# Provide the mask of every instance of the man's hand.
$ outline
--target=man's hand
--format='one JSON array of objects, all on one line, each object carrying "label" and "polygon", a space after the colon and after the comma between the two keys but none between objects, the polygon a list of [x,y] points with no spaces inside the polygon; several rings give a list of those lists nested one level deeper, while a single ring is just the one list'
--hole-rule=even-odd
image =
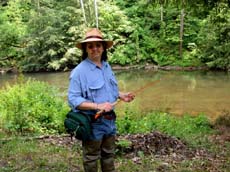
[{"label": "man's hand", "polygon": [[119,96],[119,97],[122,101],[126,102],[130,102],[133,101],[135,97],[134,93],[130,92],[126,93],[121,93],[120,91]]},{"label": "man's hand", "polygon": [[99,111],[104,112],[108,112],[112,110],[113,108],[113,104],[109,103],[110,102],[107,102],[103,103],[98,104],[98,106],[97,107]]}]

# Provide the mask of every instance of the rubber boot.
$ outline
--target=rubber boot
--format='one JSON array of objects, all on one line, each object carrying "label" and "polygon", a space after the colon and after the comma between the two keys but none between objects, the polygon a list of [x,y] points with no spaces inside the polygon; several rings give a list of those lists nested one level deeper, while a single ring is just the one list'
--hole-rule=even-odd
[{"label": "rubber boot", "polygon": [[101,150],[101,166],[102,172],[115,172],[114,158],[115,150],[115,136],[110,136],[108,137],[104,137],[102,141]]},{"label": "rubber boot", "polygon": [[83,161],[84,171],[87,172],[97,172],[98,170],[98,162],[97,160],[101,158],[101,151],[100,149],[101,145],[101,141],[86,141],[82,143],[83,147]]}]

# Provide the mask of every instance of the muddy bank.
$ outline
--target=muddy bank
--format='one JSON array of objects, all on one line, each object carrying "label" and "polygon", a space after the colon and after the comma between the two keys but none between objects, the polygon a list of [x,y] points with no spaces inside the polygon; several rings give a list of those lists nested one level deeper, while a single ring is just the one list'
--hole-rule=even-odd
[{"label": "muddy bank", "polygon": [[116,65],[112,65],[112,68],[115,70],[126,70],[137,69],[154,70],[162,70],[169,71],[167,70],[183,71],[187,71],[204,70],[208,70],[210,69],[206,66],[201,66],[197,67],[193,66],[186,67],[176,66],[160,66],[152,64],[147,64],[143,65],[134,65],[124,66]]},{"label": "muddy bank", "polygon": [[[126,70],[137,69],[154,70],[163,70],[168,71],[172,70],[179,71],[187,71],[204,70],[208,70],[210,69],[206,66],[195,67],[193,66],[188,67],[172,66],[160,66],[152,64],[138,65],[129,65],[125,66],[117,65],[111,65],[114,70]],[[0,74],[11,73],[17,73],[20,71],[16,68],[0,68]],[[34,73],[39,72],[45,72],[43,71],[34,71]],[[64,70],[66,71],[70,71],[73,69],[67,69],[69,70]],[[59,72],[57,71],[48,71],[51,72]]]}]

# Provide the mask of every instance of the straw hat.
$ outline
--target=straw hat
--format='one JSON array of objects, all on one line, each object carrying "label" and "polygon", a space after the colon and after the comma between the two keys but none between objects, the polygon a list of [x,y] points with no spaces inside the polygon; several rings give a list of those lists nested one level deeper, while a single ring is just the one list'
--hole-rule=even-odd
[{"label": "straw hat", "polygon": [[102,34],[100,30],[96,28],[94,28],[90,29],[90,30],[86,32],[86,35],[84,40],[76,44],[76,47],[80,49],[82,49],[82,44],[88,42],[93,42],[97,41],[106,42],[106,49],[108,49],[112,47],[113,45],[113,41],[104,40]]}]

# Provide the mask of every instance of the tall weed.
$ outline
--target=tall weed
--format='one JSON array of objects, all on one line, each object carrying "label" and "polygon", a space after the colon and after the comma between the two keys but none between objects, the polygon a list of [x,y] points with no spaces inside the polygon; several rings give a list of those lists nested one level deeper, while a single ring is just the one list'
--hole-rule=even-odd
[{"label": "tall weed", "polygon": [[33,80],[29,80],[25,82],[20,81],[15,85],[11,86],[7,85],[4,89],[0,90],[0,117],[1,121],[0,124],[0,128],[4,131],[10,133],[36,133],[40,134],[45,133],[55,133],[64,131],[63,125],[63,121],[64,117],[68,110],[68,106],[61,97],[58,97],[58,89],[55,88],[47,84],[48,83]]}]

